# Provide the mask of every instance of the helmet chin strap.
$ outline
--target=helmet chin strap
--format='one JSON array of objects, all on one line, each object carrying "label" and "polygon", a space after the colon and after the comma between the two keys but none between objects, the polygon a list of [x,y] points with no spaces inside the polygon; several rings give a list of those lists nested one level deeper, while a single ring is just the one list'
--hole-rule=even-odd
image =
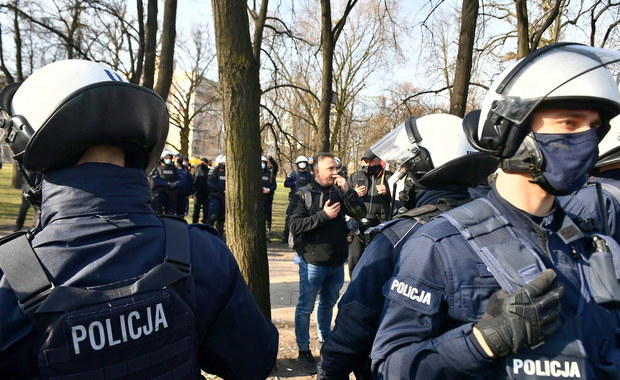
[{"label": "helmet chin strap", "polygon": [[502,159],[500,163],[500,168],[507,173],[529,173],[532,177],[531,183],[535,183],[548,193],[557,196],[568,195],[559,191],[550,184],[544,176],[542,169],[544,158],[532,133],[530,132],[525,137],[513,156]]},{"label": "helmet chin strap", "polygon": [[25,170],[21,164],[16,160],[15,164],[19,173],[21,174],[23,179],[26,183],[26,188],[23,194],[26,199],[34,206],[41,207],[42,197],[42,174],[37,172],[32,172]]}]

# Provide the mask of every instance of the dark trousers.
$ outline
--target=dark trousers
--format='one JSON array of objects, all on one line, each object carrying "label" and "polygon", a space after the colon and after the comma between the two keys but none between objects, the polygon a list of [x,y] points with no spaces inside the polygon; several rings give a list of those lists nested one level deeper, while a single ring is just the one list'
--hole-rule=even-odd
[{"label": "dark trousers", "polygon": [[355,234],[352,241],[349,245],[348,252],[348,258],[347,260],[350,278],[356,265],[360,259],[362,255],[365,248],[365,243],[359,235]]},{"label": "dark trousers", "polygon": [[202,219],[199,221],[202,223],[207,223],[208,215],[208,197],[203,197],[195,196],[194,199],[193,211],[192,220],[193,223],[198,223],[202,209]]}]

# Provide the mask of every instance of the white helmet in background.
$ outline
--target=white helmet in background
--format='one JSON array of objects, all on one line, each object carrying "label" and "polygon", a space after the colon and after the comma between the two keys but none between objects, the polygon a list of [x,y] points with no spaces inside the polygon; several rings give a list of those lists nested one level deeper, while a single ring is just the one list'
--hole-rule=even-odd
[{"label": "white helmet in background", "polygon": [[620,116],[617,116],[610,121],[610,130],[599,144],[598,146],[599,154],[599,158],[594,168],[599,168],[603,166],[620,162]]},{"label": "white helmet in background", "polygon": [[269,162],[269,161],[265,156],[261,156],[261,162]]},{"label": "white helmet in background", "polygon": [[7,86],[0,91],[0,106],[3,112],[1,125],[5,132],[3,138],[10,146],[18,162],[28,171],[49,171],[73,165],[89,147],[104,144],[118,146],[125,151],[125,166],[149,170],[154,167],[164,146],[169,124],[166,105],[159,95],[151,90],[128,82],[118,73],[105,65],[85,60],[64,60],[49,64],[36,71],[22,83],[15,83]]},{"label": "white helmet in background", "polygon": [[423,186],[435,186],[461,184],[477,184],[494,171],[497,167],[498,160],[491,155],[477,152],[468,142],[462,127],[462,119],[456,116],[448,114],[434,114],[418,118],[412,117],[407,118],[405,122],[395,128],[370,148],[374,154],[396,168],[404,165],[408,175],[417,183]]},{"label": "white helmet in background", "polygon": [[226,156],[222,154],[221,154],[216,157],[215,162],[216,166],[223,165],[227,164],[226,163]]},{"label": "white helmet in background", "polygon": [[297,164],[301,162],[305,162],[307,164],[309,161],[307,157],[302,155],[301,155],[296,158],[295,163]]},{"label": "white helmet in background", "polygon": [[160,158],[164,158],[164,157],[169,155],[174,157],[174,153],[169,149],[164,149],[161,154],[160,157]]}]

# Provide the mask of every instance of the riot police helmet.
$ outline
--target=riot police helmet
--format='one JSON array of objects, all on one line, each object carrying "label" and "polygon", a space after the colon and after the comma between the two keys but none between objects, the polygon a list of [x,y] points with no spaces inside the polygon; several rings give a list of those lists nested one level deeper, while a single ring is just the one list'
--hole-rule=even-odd
[{"label": "riot police helmet", "polygon": [[599,155],[598,160],[595,166],[595,170],[597,170],[604,166],[615,164],[620,162],[620,115],[610,121],[610,130],[598,145]]},{"label": "riot police helmet", "polygon": [[15,160],[26,170],[45,172],[73,165],[89,147],[97,145],[111,145],[121,147],[125,153],[125,166],[149,170],[157,163],[168,133],[169,119],[165,103],[159,95],[151,90],[129,82],[118,72],[102,64],[85,60],[64,60],[49,64],[36,71],[23,82],[9,85],[0,91],[0,100],[3,141],[7,142],[13,151]]},{"label": "riot police helmet", "polygon": [[529,123],[534,110],[544,108],[567,108],[592,109],[599,112],[602,124],[598,130],[599,140],[603,138],[609,129],[609,121],[620,112],[620,93],[612,72],[617,75],[620,67],[620,52],[586,46],[578,43],[562,42],[540,48],[512,64],[494,81],[483,102],[481,110],[472,112],[464,118],[464,127],[470,142],[478,150],[491,153],[501,158],[512,158],[522,146],[523,139],[530,133]]},{"label": "riot police helmet", "polygon": [[387,134],[370,148],[374,154],[395,168],[405,166],[408,177],[420,187],[427,187],[451,185],[477,185],[496,169],[498,162],[497,158],[485,153],[477,152],[469,143],[462,128],[462,119],[456,116],[448,114],[431,114],[419,118],[409,117],[401,124]]}]

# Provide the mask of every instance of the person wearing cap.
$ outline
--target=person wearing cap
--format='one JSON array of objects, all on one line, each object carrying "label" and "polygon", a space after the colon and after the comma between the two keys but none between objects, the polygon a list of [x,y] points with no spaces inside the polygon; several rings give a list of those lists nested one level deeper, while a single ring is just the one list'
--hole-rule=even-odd
[{"label": "person wearing cap", "polygon": [[[128,82],[117,71],[98,63],[82,60],[67,60],[51,63],[36,71],[22,83],[9,85],[0,91],[3,126],[11,137],[3,141],[9,145],[29,182],[29,195],[41,201],[41,227],[31,233],[17,233],[3,239],[0,245],[0,372],[2,379],[159,378],[199,379],[202,371],[231,379],[266,379],[275,364],[278,342],[277,330],[258,308],[231,252],[208,225],[187,225],[183,219],[155,215],[149,204],[148,172],[156,165],[168,134],[169,118],[165,102],[154,91]],[[40,185],[31,180],[37,171],[44,176]]]},{"label": "person wearing cap", "polygon": [[[207,223],[208,213],[209,188],[208,183],[209,165],[209,161],[206,157],[202,157],[199,164],[196,167],[193,177],[194,204],[193,208],[192,221],[194,223]],[[202,220],[200,217],[202,209]]]},{"label": "person wearing cap", "polygon": [[166,149],[162,152],[160,161],[151,173],[152,191],[152,204],[154,211],[158,214],[176,215],[177,211],[178,196],[179,190],[180,176],[178,170],[173,161],[174,154],[171,150]]},{"label": "person wearing cap", "polygon": [[620,248],[614,239],[576,224],[556,201],[556,196],[569,194],[581,188],[597,159],[597,145],[609,129],[609,121],[620,112],[620,95],[614,76],[620,53],[573,43],[558,43],[541,48],[511,65],[494,81],[479,110],[467,113],[462,124],[472,147],[499,157],[500,166],[494,186],[487,195],[442,214],[423,226],[404,243],[396,270],[384,287],[386,303],[371,354],[373,374],[381,379],[522,379],[545,378],[620,379],[620,349],[616,332],[620,322],[620,283],[614,268],[620,255]]},{"label": "person wearing cap", "polygon": [[367,213],[363,218],[350,222],[352,232],[349,239],[351,240],[348,252],[348,266],[349,274],[352,273],[365,248],[366,242],[364,234],[370,228],[390,219],[392,215],[391,208],[391,193],[388,187],[388,181],[393,173],[385,170],[382,165],[382,160],[374,154],[370,148],[363,153],[361,159],[363,163],[362,169],[351,174],[348,180],[349,186],[355,190],[359,197],[363,200],[366,207]]}]

